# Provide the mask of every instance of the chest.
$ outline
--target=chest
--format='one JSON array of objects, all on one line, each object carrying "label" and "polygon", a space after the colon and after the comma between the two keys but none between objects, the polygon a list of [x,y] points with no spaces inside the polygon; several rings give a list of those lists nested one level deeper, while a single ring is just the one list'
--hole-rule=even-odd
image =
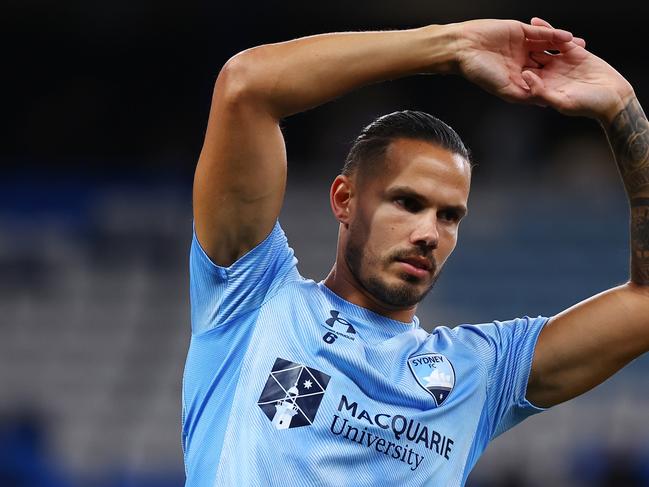
[{"label": "chest", "polygon": [[325,302],[304,306],[296,302],[294,306],[284,306],[261,313],[242,370],[240,388],[254,394],[258,410],[276,431],[306,428],[317,437],[366,454],[383,455],[392,462],[418,468],[417,462],[444,463],[464,454],[474,436],[485,399],[485,373],[468,350],[457,344],[440,341],[420,330],[412,330],[389,337],[371,332],[372,323],[363,322]]}]

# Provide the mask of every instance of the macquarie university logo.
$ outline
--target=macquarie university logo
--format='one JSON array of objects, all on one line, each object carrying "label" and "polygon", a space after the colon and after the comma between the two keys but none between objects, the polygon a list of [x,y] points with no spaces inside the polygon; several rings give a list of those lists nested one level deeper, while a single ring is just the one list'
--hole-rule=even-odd
[{"label": "macquarie university logo", "polygon": [[417,381],[425,390],[431,394],[435,401],[437,407],[441,406],[453,389],[455,384],[455,374],[454,369],[451,363],[444,355],[437,353],[428,353],[413,356],[408,359],[408,364]]},{"label": "macquarie university logo", "polygon": [[313,422],[330,379],[329,375],[312,368],[280,358],[277,358],[257,404],[276,428],[280,430],[308,425]]}]

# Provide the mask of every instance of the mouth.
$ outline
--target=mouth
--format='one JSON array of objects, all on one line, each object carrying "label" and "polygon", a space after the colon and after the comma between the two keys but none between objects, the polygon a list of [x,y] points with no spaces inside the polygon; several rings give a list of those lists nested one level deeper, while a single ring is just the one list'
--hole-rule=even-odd
[{"label": "mouth", "polygon": [[404,272],[419,278],[427,278],[434,270],[435,266],[429,259],[419,256],[410,256],[408,257],[400,258],[396,260]]}]

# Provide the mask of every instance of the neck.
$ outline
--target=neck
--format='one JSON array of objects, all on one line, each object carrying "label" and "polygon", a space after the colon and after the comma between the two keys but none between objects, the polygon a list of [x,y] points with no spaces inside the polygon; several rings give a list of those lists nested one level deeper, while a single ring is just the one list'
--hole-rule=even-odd
[{"label": "neck", "polygon": [[338,260],[324,281],[324,284],[333,292],[345,300],[391,319],[407,324],[412,321],[416,311],[416,306],[405,308],[393,308],[379,301],[367,292],[344,265],[340,265]]}]

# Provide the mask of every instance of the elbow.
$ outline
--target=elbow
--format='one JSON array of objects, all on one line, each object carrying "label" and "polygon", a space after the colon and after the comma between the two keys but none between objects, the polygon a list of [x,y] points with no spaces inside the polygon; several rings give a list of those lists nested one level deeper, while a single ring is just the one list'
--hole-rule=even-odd
[{"label": "elbow", "polygon": [[260,60],[262,48],[259,47],[243,51],[230,58],[222,68],[217,78],[214,89],[214,97],[219,99],[230,105],[236,105],[254,100],[259,100],[264,91],[263,85],[262,87],[263,75]]}]

